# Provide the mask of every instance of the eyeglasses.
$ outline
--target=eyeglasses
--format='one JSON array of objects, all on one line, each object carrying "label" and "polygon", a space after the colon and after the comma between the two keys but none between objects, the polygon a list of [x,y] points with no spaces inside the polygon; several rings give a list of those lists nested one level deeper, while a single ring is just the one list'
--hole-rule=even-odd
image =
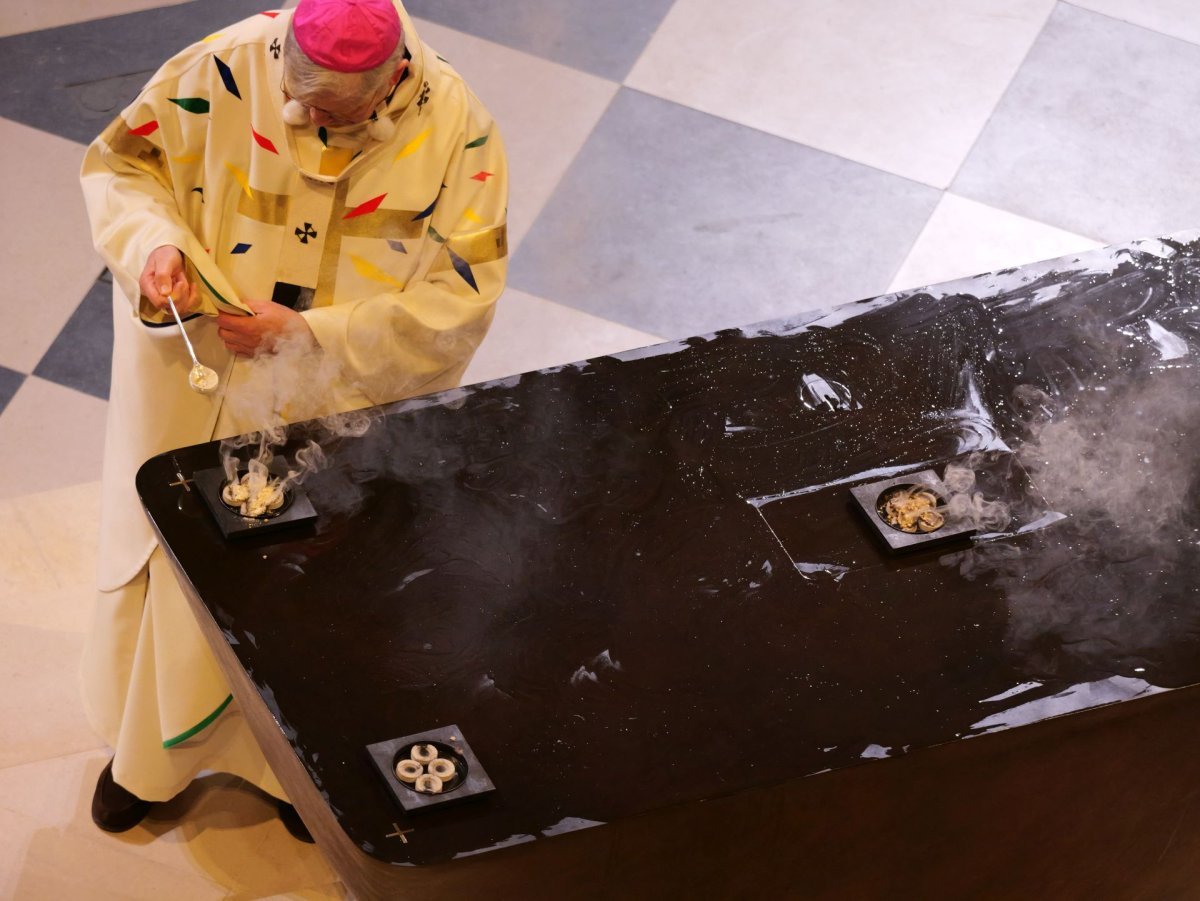
[{"label": "eyeglasses", "polygon": [[[372,100],[369,106],[362,106],[358,108],[349,115],[343,115],[312,105],[292,96],[286,89],[283,78],[281,76],[280,90],[286,100],[298,102],[311,113],[315,113],[329,120],[331,125],[355,125],[366,121],[379,102],[382,97],[379,93]],[[385,85],[384,92],[390,91],[392,86]]]}]

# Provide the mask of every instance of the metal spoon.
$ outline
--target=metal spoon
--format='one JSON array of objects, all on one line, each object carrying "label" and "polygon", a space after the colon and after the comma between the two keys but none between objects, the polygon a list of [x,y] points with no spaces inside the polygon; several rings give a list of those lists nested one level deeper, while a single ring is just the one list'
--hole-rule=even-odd
[{"label": "metal spoon", "polygon": [[212,393],[219,385],[219,376],[214,370],[200,363],[184,327],[172,297],[168,296],[169,306],[179,327],[194,365],[189,373],[188,380],[189,385],[193,390],[203,394]]}]

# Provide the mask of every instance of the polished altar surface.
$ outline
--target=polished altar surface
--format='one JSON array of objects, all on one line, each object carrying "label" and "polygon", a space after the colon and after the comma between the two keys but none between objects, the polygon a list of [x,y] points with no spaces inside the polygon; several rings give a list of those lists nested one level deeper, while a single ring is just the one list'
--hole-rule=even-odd
[{"label": "polished altar surface", "polygon": [[[332,439],[322,426],[294,427],[285,456],[314,436],[330,459],[303,484],[319,515],[315,526],[228,542],[185,480],[220,463],[215,442],[155,457],[140,470],[138,488],[154,525],[350,840],[370,856],[397,864],[433,864],[699,802],[904,756],[1110,703],[1127,702],[1200,682],[1200,465],[1195,450],[1200,424],[1200,237],[1186,235],[1114,248],[523,375],[374,409],[365,435]],[[897,556],[882,548],[850,505],[852,486],[964,460],[990,485],[1024,484],[1008,527],[935,549]],[[366,745],[456,723],[497,788],[485,797],[408,816],[393,802]]]}]

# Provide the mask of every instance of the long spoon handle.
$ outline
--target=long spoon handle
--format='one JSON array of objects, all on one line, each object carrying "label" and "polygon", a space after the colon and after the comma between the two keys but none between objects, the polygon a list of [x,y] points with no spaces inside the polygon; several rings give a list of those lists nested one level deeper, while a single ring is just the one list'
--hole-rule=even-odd
[{"label": "long spoon handle", "polygon": [[197,356],[184,328],[183,323],[177,310],[172,297],[168,296],[168,300],[170,308],[179,327],[190,355],[196,368],[200,366]]}]

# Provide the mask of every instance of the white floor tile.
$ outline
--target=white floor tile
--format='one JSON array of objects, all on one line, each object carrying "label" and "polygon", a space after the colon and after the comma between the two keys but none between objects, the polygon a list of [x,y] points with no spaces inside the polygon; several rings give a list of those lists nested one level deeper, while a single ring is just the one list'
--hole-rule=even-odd
[{"label": "white floor tile", "polygon": [[733,10],[720,0],[678,0],[625,82],[629,86],[838,155],[937,187],[947,187],[1052,9],[1054,0],[980,0],[970,3],[941,0],[883,3],[873,0],[744,0]]},{"label": "white floor tile", "polygon": [[[86,790],[90,801],[90,786],[84,789],[85,771],[91,761],[96,761],[93,769],[96,773],[109,756],[103,751],[89,751],[0,769],[0,898],[15,898],[17,885],[21,882],[29,849],[35,834],[42,830],[63,830],[73,822],[89,816],[83,804],[83,795]],[[36,897],[37,893],[26,879],[22,887],[26,897]]]},{"label": "white floor tile", "polygon": [[0,459],[5,463],[0,469],[0,498],[9,498],[94,481],[100,479],[107,402],[32,376],[22,384],[0,416]]},{"label": "white floor tile", "polygon": [[340,883],[333,883],[331,885],[282,894],[266,896],[262,901],[344,901],[351,897],[347,889]]},{"label": "white floor tile", "polygon": [[0,217],[0,269],[6,274],[4,284],[6,327],[0,331],[0,364],[22,372],[31,372],[105,266],[93,249],[78,177],[85,148],[78,144],[8,120],[0,119],[0,193],[4,198],[4,215]]},{"label": "white floor tile", "polygon": [[[258,898],[292,896],[314,899],[339,899],[347,896],[319,849],[291,838],[279,820],[273,803],[232,776],[211,776],[194,782],[173,801],[154,807],[140,826],[120,835],[104,835],[90,820],[90,803],[96,780],[109,755],[107,749],[56,757],[0,770],[0,897],[12,897],[19,883],[22,897],[109,897],[119,883],[108,881],[108,874],[123,874],[134,881],[127,897]],[[81,864],[103,870],[107,876],[97,882],[98,894],[49,894],[51,887],[61,892],[59,868],[79,868]],[[155,896],[141,887],[158,890],[173,878],[187,889]]]},{"label": "white floor tile", "polygon": [[70,898],[91,901],[160,901],[168,898],[174,901],[216,901],[230,896],[223,888],[203,877],[149,860],[122,842],[95,829],[90,834],[71,830],[63,831],[51,828],[38,828],[30,831],[23,858],[19,860],[12,898],[33,901]]},{"label": "white floor tile", "polygon": [[6,0],[0,6],[0,36],[4,36],[60,26],[159,7],[176,5],[189,0],[104,0],[98,3],[81,3],[77,0],[40,0],[36,3],[25,3]]},{"label": "white floor tile", "polygon": [[488,108],[499,125],[506,147],[510,166],[509,243],[510,253],[518,246],[619,87],[615,83],[429,22],[417,21],[418,34],[455,67]]},{"label": "white floor tile", "polygon": [[1200,14],[1194,0],[1070,0],[1070,5],[1097,12],[1174,37],[1200,44]]},{"label": "white floor tile", "polygon": [[90,799],[98,774],[111,755],[106,749],[96,749],[32,762],[0,769],[0,808],[29,818],[42,827],[66,828],[86,823],[92,828],[90,818]]},{"label": "white floor tile", "polygon": [[54,627],[43,619],[48,598],[52,597],[59,587],[48,558],[12,500],[0,500],[0,535],[4,536],[0,544],[0,623]]},{"label": "white floor tile", "polygon": [[78,672],[83,643],[82,635],[13,625],[0,625],[0,675],[5,689],[0,694],[0,767],[8,767],[104,747],[103,741],[94,734],[85,716],[78,688]]},{"label": "white floor tile", "polygon": [[1100,242],[966,199],[946,192],[923,230],[909,255],[892,281],[889,292],[915,288],[1100,247]]},{"label": "white floor tile", "polygon": [[95,594],[96,555],[99,533],[99,481],[0,501],[0,532],[5,538],[0,544],[0,623],[28,626],[66,632],[83,632],[87,627]]},{"label": "white floor tile", "polygon": [[468,384],[576,361],[660,342],[660,338],[589,314],[509,288],[499,301],[493,326],[466,372],[463,382]]},{"label": "white floor tile", "polygon": [[212,881],[228,890],[226,897],[259,898],[278,893],[327,886],[337,877],[316,845],[299,842],[288,833],[278,817],[275,802],[236,778],[216,774],[193,782],[180,796],[156,808],[139,829],[145,843],[139,853],[152,861]]},{"label": "white floor tile", "polygon": [[6,808],[0,808],[0,898],[11,899],[16,898],[16,888],[20,880],[20,875],[32,834],[37,828],[36,821],[30,818],[13,812]]}]

